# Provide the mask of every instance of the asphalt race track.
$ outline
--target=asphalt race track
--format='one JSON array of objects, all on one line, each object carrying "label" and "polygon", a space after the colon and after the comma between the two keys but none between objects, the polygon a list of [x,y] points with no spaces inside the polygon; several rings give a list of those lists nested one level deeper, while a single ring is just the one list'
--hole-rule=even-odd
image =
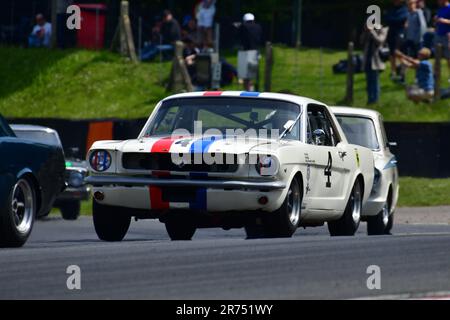
[{"label": "asphalt race track", "polygon": [[[125,241],[120,243],[107,243],[98,241],[94,232],[91,218],[84,217],[74,222],[53,218],[37,222],[31,238],[23,249],[0,249],[0,299],[32,298],[71,299],[98,298],[103,299],[129,298],[146,299],[246,299],[355,298],[409,294],[413,297],[421,294],[450,291],[450,225],[396,225],[393,236],[369,237],[365,235],[365,224],[361,225],[356,237],[330,238],[325,227],[299,230],[293,239],[244,240],[244,230],[225,231],[219,230],[199,230],[191,242],[170,242],[163,226],[157,221],[134,221]],[[81,290],[68,290],[66,284],[67,277],[66,269],[69,265],[78,265],[81,269]],[[366,284],[368,276],[366,272],[369,265],[378,265],[381,269],[381,290],[368,290]]]}]

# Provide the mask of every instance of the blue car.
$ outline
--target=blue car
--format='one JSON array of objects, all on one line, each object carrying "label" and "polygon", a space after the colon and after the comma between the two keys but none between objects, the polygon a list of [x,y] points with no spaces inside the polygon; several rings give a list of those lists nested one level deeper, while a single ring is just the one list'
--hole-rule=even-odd
[{"label": "blue car", "polygon": [[44,216],[49,213],[58,194],[65,189],[65,162],[62,148],[38,143],[28,140],[17,138],[3,117],[0,115],[0,247],[19,247],[24,245],[32,230],[35,218]]}]

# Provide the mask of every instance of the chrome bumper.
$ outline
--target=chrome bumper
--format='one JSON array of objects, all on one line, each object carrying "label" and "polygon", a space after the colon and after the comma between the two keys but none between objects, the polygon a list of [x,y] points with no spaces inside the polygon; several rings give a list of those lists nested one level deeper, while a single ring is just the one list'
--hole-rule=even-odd
[{"label": "chrome bumper", "polygon": [[176,187],[197,187],[221,189],[234,189],[265,190],[278,190],[286,188],[286,184],[280,181],[266,182],[233,181],[227,180],[195,180],[173,179],[160,179],[141,177],[115,176],[90,176],[85,179],[85,183],[86,183],[95,187],[104,186],[114,186],[112,185],[129,187],[136,186],[142,187],[143,186]]}]

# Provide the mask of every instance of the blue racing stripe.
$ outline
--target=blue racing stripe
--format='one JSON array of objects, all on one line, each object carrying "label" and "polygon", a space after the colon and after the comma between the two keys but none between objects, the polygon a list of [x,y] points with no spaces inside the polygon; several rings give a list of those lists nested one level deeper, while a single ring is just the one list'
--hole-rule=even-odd
[{"label": "blue racing stripe", "polygon": [[[189,203],[189,208],[193,210],[206,210],[207,208],[207,189],[205,188],[199,188],[196,190],[196,194],[195,201]],[[208,173],[198,172],[191,172],[189,175],[194,178],[208,177]]]},{"label": "blue racing stripe", "polygon": [[190,153],[207,153],[209,148],[213,143],[222,138],[213,136],[212,137],[204,138],[194,141],[191,145],[190,149]]},{"label": "blue racing stripe", "polygon": [[258,97],[260,94],[260,92],[243,92],[239,95],[242,97]]},{"label": "blue racing stripe", "polygon": [[196,192],[196,197],[195,202],[189,204],[189,208],[193,210],[206,210],[207,208],[207,189],[205,188],[198,188]]}]

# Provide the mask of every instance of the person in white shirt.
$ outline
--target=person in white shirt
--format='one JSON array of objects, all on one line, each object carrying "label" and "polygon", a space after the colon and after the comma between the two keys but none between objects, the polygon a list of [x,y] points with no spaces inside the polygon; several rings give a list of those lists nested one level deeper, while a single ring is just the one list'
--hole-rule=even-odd
[{"label": "person in white shirt", "polygon": [[29,47],[50,47],[51,43],[51,38],[52,28],[51,24],[47,22],[43,14],[36,14],[36,24],[33,29],[30,35],[29,40]]},{"label": "person in white shirt", "polygon": [[200,36],[201,44],[205,47],[212,47],[213,39],[213,30],[214,18],[216,11],[215,0],[203,0],[198,11],[197,16],[198,25]]}]

